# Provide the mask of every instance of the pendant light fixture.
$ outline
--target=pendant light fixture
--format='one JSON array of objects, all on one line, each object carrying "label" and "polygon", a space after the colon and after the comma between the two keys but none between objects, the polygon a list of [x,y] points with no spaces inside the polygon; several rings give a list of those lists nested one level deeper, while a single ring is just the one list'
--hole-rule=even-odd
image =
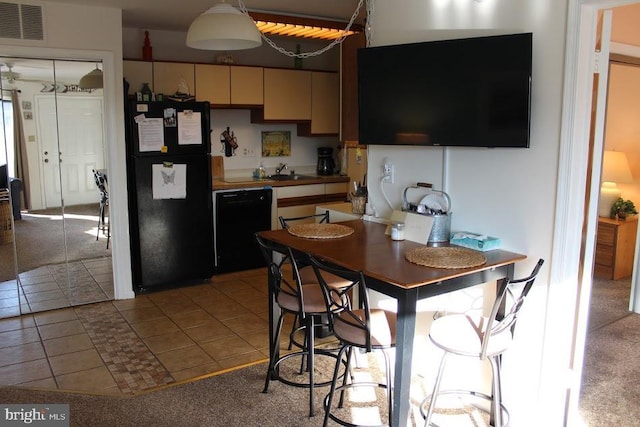
[{"label": "pendant light fixture", "polygon": [[85,75],[80,79],[78,86],[82,89],[98,89],[103,88],[103,72],[99,69],[96,63],[96,68]]},{"label": "pendant light fixture", "polygon": [[196,18],[189,28],[186,41],[187,46],[198,49],[223,51],[247,49],[258,47],[262,44],[261,36],[253,20],[223,0]]}]

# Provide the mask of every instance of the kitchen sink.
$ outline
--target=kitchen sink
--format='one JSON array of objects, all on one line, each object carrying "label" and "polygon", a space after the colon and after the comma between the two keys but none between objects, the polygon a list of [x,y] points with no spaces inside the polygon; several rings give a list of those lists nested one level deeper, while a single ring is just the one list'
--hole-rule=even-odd
[{"label": "kitchen sink", "polygon": [[307,175],[291,174],[273,174],[275,175],[270,175],[266,177],[266,178],[270,180],[282,181],[297,180],[310,179],[314,179],[317,177]]}]

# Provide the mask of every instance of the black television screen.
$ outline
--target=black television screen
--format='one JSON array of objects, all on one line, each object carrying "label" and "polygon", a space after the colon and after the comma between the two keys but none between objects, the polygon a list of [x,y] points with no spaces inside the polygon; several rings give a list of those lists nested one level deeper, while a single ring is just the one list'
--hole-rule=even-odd
[{"label": "black television screen", "polygon": [[359,143],[364,144],[487,147],[529,147],[532,52],[532,33],[504,35],[363,48],[358,51]]}]

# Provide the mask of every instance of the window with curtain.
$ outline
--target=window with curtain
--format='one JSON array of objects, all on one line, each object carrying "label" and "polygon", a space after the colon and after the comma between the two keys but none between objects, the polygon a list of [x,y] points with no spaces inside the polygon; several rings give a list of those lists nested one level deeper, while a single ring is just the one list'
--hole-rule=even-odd
[{"label": "window with curtain", "polygon": [[0,164],[8,164],[8,172],[9,176],[14,176],[14,145],[13,141],[14,137],[13,122],[13,111],[11,101],[3,99],[0,103],[0,107],[2,112],[2,120],[0,120],[0,135],[2,135],[2,139],[0,145]]}]

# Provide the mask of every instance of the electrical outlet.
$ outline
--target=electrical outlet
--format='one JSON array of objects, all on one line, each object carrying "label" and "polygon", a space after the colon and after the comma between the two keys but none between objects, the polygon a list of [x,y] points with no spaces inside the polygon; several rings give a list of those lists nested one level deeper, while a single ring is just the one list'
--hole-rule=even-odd
[{"label": "electrical outlet", "polygon": [[244,157],[254,157],[256,156],[256,152],[254,148],[250,147],[246,147],[241,149],[241,156]]},{"label": "electrical outlet", "polygon": [[383,166],[383,174],[384,178],[383,182],[390,183],[394,184],[394,165],[387,161],[386,161]]}]

